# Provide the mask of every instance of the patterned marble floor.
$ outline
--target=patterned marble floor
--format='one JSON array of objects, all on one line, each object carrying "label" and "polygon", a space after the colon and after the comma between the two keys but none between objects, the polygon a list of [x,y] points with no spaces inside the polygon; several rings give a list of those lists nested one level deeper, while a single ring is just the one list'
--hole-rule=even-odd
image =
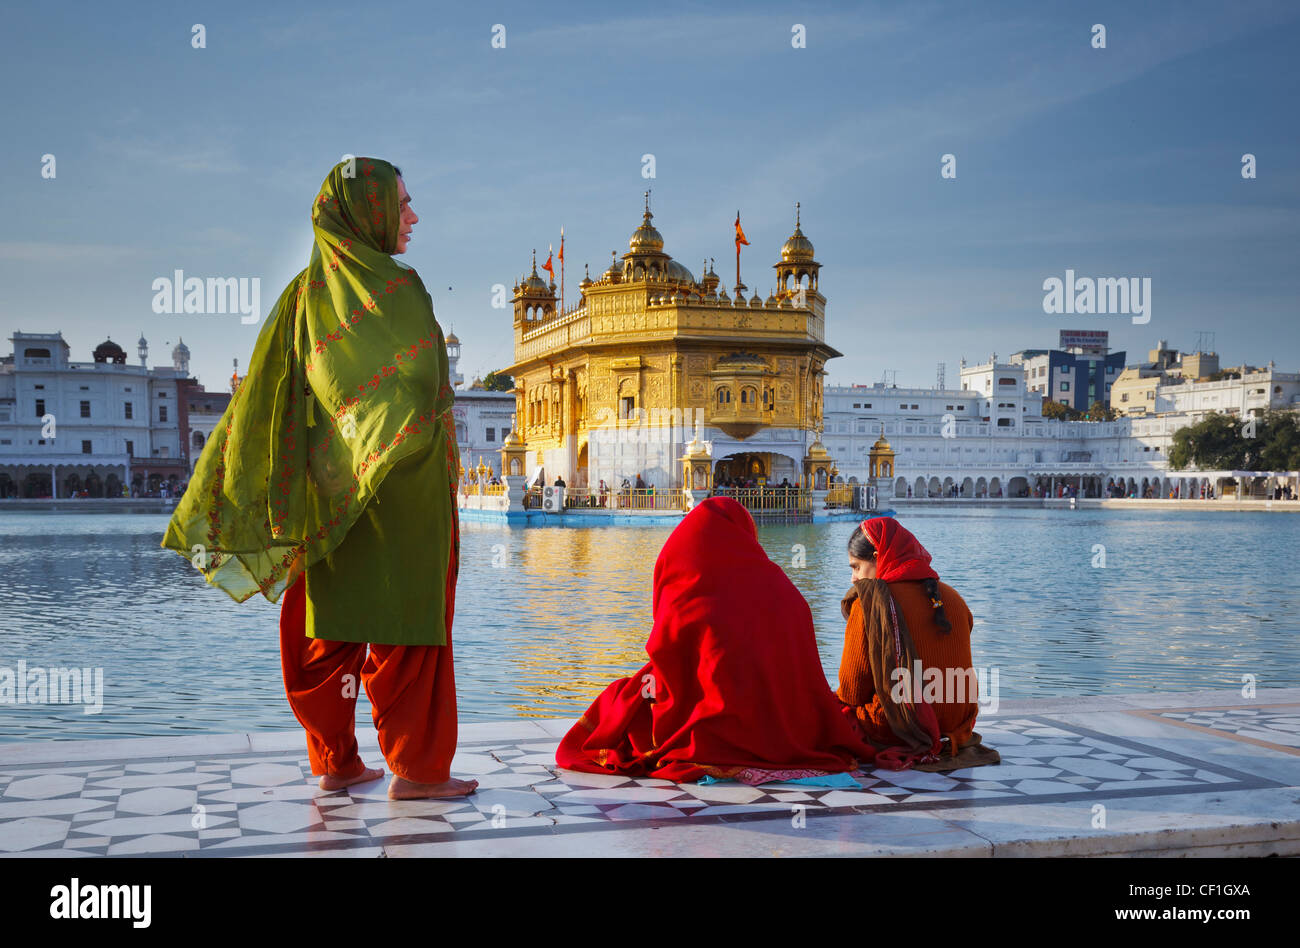
[{"label": "patterned marble floor", "polygon": [[[1184,755],[1169,749],[1178,742],[1106,732],[1065,719],[1073,715],[1005,715],[979,725],[986,742],[1002,753],[1002,764],[945,774],[872,770],[855,775],[860,789],[829,789],[796,784],[749,786],[733,783],[704,785],[559,771],[553,762],[561,721],[532,735],[462,741],[452,772],[479,779],[479,792],[466,799],[443,801],[388,801],[386,779],[335,792],[322,792],[311,777],[304,752],[284,751],[33,764],[0,764],[0,855],[258,855],[305,854],[381,855],[389,848],[480,838],[506,841],[522,837],[585,834],[670,825],[721,826],[744,822],[819,818],[914,811],[1014,807],[1276,788],[1300,784],[1289,772],[1280,780],[1202,754]],[[1157,709],[1129,713],[1237,741],[1298,746],[1300,705],[1262,707]],[[368,762],[379,763],[376,751],[362,744]]]}]

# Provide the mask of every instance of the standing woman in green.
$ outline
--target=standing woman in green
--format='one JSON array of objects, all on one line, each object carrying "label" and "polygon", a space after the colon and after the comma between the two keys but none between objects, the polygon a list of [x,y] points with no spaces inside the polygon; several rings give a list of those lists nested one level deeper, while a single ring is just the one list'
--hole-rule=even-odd
[{"label": "standing woman in green", "polygon": [[334,166],[311,208],[315,241],[309,264],[285,289],[258,336],[249,369],[205,448],[161,544],[191,560],[207,579],[241,603],[258,592],[274,603],[284,596],[280,622],[282,665],[291,708],[306,730],[311,767],[325,790],[379,778],[384,771],[364,767],[355,742],[356,683],[361,680],[371,701],[380,747],[394,774],[388,793],[394,799],[457,796],[472,792],[478,783],[449,776],[458,733],[451,639],[459,548],[456,490],[458,463],[445,339],[420,276],[392,258],[404,252],[416,218],[398,168],[380,159],[357,158]]}]

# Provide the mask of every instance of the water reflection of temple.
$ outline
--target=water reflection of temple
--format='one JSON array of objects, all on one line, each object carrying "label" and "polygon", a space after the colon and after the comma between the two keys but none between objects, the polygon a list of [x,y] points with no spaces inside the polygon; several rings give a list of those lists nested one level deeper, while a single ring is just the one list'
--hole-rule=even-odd
[{"label": "water reflection of temple", "polygon": [[807,482],[811,473],[825,479],[828,466],[809,463],[827,457],[816,436],[821,426],[825,362],[841,354],[825,342],[825,299],[818,287],[820,265],[796,215],[794,234],[783,245],[767,299],[738,281],[730,296],[711,264],[698,277],[664,251],[664,239],[653,224],[648,197],[642,221],[629,238],[628,250],[595,279],[583,278],[578,303],[562,312],[554,281],[543,280],[536,266],[513,287],[515,362],[506,371],[516,379],[516,434],[524,440],[528,475],[543,469],[548,484],[558,475],[571,487],[595,486],[602,479],[612,486],[641,475],[645,483],[660,488],[686,487],[683,455],[696,432],[707,456],[709,481],[741,477],[771,484]]}]

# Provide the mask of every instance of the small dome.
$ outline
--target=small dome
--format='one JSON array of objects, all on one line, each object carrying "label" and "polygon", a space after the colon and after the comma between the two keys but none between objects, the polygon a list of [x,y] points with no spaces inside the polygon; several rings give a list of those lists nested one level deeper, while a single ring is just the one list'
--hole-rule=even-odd
[{"label": "small dome", "polygon": [[653,216],[647,207],[644,215],[642,224],[634,231],[629,240],[629,249],[633,252],[661,252],[664,245],[663,237],[651,223]]},{"label": "small dome", "polygon": [[188,360],[190,356],[190,350],[183,342],[182,338],[172,350],[172,356],[173,360],[183,359]]},{"label": "small dome", "polygon": [[675,260],[670,260],[667,265],[666,279],[669,281],[675,281],[694,285],[696,281],[692,273],[683,265]]},{"label": "small dome", "polygon": [[148,344],[146,338],[142,335],[137,343],[138,347],[142,347],[147,348]]},{"label": "small dome", "polygon": [[812,262],[814,254],[813,243],[801,232],[800,221],[800,206],[796,202],[796,227],[794,233],[784,244],[781,251],[782,262]]},{"label": "small dome", "polygon": [[525,444],[516,431],[512,428],[503,441],[503,446],[510,447],[520,446]]},{"label": "small dome", "polygon": [[549,286],[540,276],[537,271],[534,251],[532,270],[530,274],[520,285],[521,290],[530,294],[546,294],[549,290]]},{"label": "small dome", "polygon": [[763,302],[759,294],[756,291],[749,303],[750,308],[762,308]]},{"label": "small dome", "polygon": [[126,353],[119,345],[108,339],[93,350],[93,360],[97,363],[105,363],[126,364]]},{"label": "small dome", "polygon": [[584,264],[584,278],[579,284],[581,288],[585,289],[593,283],[589,275],[589,271],[587,265]]},{"label": "small dome", "polygon": [[459,345],[460,341],[453,331],[445,338],[446,345]]},{"label": "small dome", "polygon": [[793,235],[786,241],[781,250],[781,258],[783,262],[801,262],[813,260],[814,250],[812,242],[802,233],[801,229],[797,226]]},{"label": "small dome", "polygon": [[612,259],[610,267],[602,274],[602,279],[611,282],[618,282],[621,276],[621,272],[615,251],[611,251],[611,255]]}]

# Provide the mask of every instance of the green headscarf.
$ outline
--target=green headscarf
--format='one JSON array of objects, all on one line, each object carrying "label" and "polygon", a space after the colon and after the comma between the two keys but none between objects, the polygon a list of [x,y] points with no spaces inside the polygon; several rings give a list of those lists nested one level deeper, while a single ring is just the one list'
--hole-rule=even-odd
[{"label": "green headscarf", "polygon": [[393,465],[434,445],[442,434],[447,445],[452,508],[457,477],[451,409],[454,400],[443,334],[433,315],[431,299],[417,273],[392,259],[401,221],[395,167],[379,159],[357,158],[333,167],[311,209],[315,241],[309,264],[284,290],[258,336],[247,373],[203,450],[187,490],[175,509],[161,545],[190,559],[209,581],[241,603],[259,591],[272,602],[307,569],[340,545]]}]

